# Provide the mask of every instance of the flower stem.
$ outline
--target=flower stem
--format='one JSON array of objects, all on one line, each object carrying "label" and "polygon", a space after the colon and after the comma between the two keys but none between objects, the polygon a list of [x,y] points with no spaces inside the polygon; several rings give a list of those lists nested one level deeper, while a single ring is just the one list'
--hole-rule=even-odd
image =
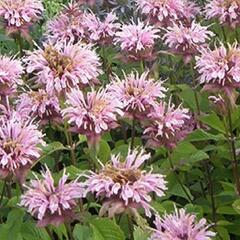
[{"label": "flower stem", "polygon": [[134,115],[133,118],[132,123],[131,138],[131,145],[130,146],[132,150],[134,147],[135,136],[136,128],[135,130],[136,124],[136,120]]},{"label": "flower stem", "polygon": [[16,42],[17,42],[20,54],[20,57],[23,57],[24,53],[23,52],[23,46],[22,39],[20,34],[18,34],[16,38]]},{"label": "flower stem", "polygon": [[179,176],[175,170],[174,167],[174,165],[171,158],[171,154],[168,150],[168,157],[170,165],[172,170],[175,175],[178,182],[185,194],[187,198],[190,203],[194,203],[193,202],[190,195],[189,194],[183,184]]},{"label": "flower stem", "polygon": [[143,73],[145,69],[144,62],[142,59],[140,62],[140,67],[141,73]]},{"label": "flower stem", "polygon": [[132,216],[130,213],[126,216],[128,216],[128,220],[129,234],[129,240],[134,240],[134,233],[133,235],[134,230],[134,226],[132,218]]},{"label": "flower stem", "polygon": [[228,109],[228,113],[229,129],[229,133],[226,133],[229,140],[229,136],[230,138],[229,143],[230,147],[230,149],[232,156],[233,174],[235,181],[238,195],[240,196],[240,183],[238,167],[238,162],[236,154],[235,137],[233,131],[233,127],[232,122],[231,111],[229,107]]},{"label": "flower stem", "polygon": [[6,180],[5,178],[4,183],[2,189],[2,191],[0,199],[0,207],[1,209],[1,205],[5,191],[6,187]]},{"label": "flower stem", "polygon": [[69,240],[74,240],[73,234],[72,231],[71,224],[70,223],[66,223],[65,225],[67,229],[69,238]]}]

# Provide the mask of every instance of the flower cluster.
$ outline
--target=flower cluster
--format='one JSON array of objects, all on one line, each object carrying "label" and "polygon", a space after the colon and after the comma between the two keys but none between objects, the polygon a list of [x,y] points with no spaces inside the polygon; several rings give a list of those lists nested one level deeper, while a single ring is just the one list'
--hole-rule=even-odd
[{"label": "flower cluster", "polygon": [[106,45],[111,44],[116,32],[120,27],[120,23],[117,22],[117,18],[115,14],[111,12],[111,13],[108,14],[102,22],[96,15],[91,12],[84,15],[84,24],[86,39],[87,39],[91,42],[96,43],[96,42],[101,45]]},{"label": "flower cluster", "polygon": [[161,81],[155,81],[147,75],[150,73],[145,72],[139,76],[138,72],[133,72],[128,75],[124,74],[124,80],[120,80],[117,76],[108,87],[110,93],[114,98],[119,99],[123,106],[122,105],[125,116],[132,118],[139,119],[144,119],[148,113],[152,110],[153,106],[156,104],[158,99],[166,97],[165,96],[166,89],[162,85]]},{"label": "flower cluster", "polygon": [[58,98],[54,95],[49,95],[45,90],[41,89],[37,90],[39,91],[31,91],[24,93],[20,95],[17,101],[17,110],[22,116],[23,117],[27,117],[31,116],[31,117],[40,119],[42,124],[48,123],[49,121],[60,122],[61,118],[60,111],[60,107]]},{"label": "flower cluster", "polygon": [[187,134],[191,132],[193,129],[191,122],[189,124],[190,116],[188,113],[188,109],[178,106],[177,108],[172,104],[170,99],[168,104],[164,102],[160,102],[159,104],[155,105],[154,110],[149,113],[148,117],[150,121],[146,126],[145,131],[144,129],[145,138],[148,140],[147,145],[154,147],[164,146],[168,148],[172,148],[176,146],[177,142],[185,138]]},{"label": "flower cluster", "polygon": [[4,178],[11,175],[15,175],[20,181],[23,181],[28,169],[30,169],[33,162],[40,157],[41,150],[40,145],[45,145],[45,142],[43,140],[43,134],[37,129],[37,125],[28,120],[23,119],[13,112],[10,118],[2,117],[0,119],[0,174],[2,178]]},{"label": "flower cluster", "polygon": [[58,225],[74,218],[74,212],[73,210],[77,203],[77,199],[84,197],[84,190],[82,185],[76,181],[67,183],[68,174],[67,176],[64,169],[63,174],[59,181],[57,186],[55,186],[53,178],[49,169],[46,166],[46,171],[42,173],[42,179],[31,180],[31,183],[29,187],[27,186],[27,191],[22,195],[20,205],[27,208],[30,213],[38,219],[38,226],[44,227],[49,224]]},{"label": "flower cluster", "polygon": [[17,88],[18,85],[22,85],[23,83],[21,79],[21,75],[23,74],[23,68],[20,61],[18,60],[16,60],[6,56],[0,56],[0,96],[6,96],[11,95],[16,92]]},{"label": "flower cluster", "polygon": [[100,211],[100,215],[104,215],[107,211],[110,218],[116,214],[119,214],[123,212],[127,209],[133,212],[136,209],[140,207],[144,208],[146,215],[151,217],[151,208],[150,204],[151,198],[150,193],[156,193],[160,197],[165,195],[164,192],[167,189],[165,180],[163,175],[141,170],[140,167],[144,162],[150,158],[150,154],[146,154],[143,150],[134,149],[136,150],[129,150],[126,158],[123,162],[118,154],[117,156],[112,155],[110,163],[103,166],[99,173],[92,172],[88,176],[88,180],[86,181],[87,191],[97,195],[97,197],[102,197],[104,201],[103,205]]},{"label": "flower cluster", "polygon": [[215,18],[219,19],[220,23],[223,24],[230,26],[231,28],[235,28],[239,26],[240,24],[240,1],[238,0],[210,0],[206,6],[205,9],[206,15],[208,19]]},{"label": "flower cluster", "polygon": [[42,0],[1,0],[0,5],[0,17],[3,18],[8,35],[9,34],[13,33],[17,33],[19,30],[23,36],[27,38],[29,37],[28,34],[29,27],[34,23],[41,17],[43,10]]},{"label": "flower cluster", "polygon": [[189,1],[177,0],[136,0],[138,7],[144,15],[146,15],[151,23],[153,24],[157,24],[163,27],[166,27],[170,25],[178,20],[184,19],[188,19],[194,18],[198,10],[198,9],[195,4]]},{"label": "flower cluster", "polygon": [[79,4],[71,2],[64,8],[64,9],[55,19],[51,20],[47,23],[46,36],[48,40],[52,43],[61,42],[59,41],[76,43],[84,36],[83,19],[83,14],[79,7]]},{"label": "flower cluster", "polygon": [[122,115],[121,107],[121,103],[118,99],[114,99],[104,90],[94,91],[88,92],[85,97],[83,92],[77,89],[73,89],[67,96],[67,108],[63,110],[63,114],[66,119],[68,119],[69,124],[73,124],[75,131],[86,135],[91,143],[97,142],[99,138],[104,132],[114,128],[118,125],[117,122],[117,115]]},{"label": "flower cluster", "polygon": [[208,229],[211,227],[207,224],[206,219],[202,218],[198,222],[195,215],[187,213],[183,208],[179,210],[175,209],[175,212],[172,214],[165,215],[165,217],[161,218],[157,215],[155,223],[156,227],[156,231],[151,235],[151,240],[179,240],[183,239],[192,240],[209,240],[213,238],[216,234]]},{"label": "flower cluster", "polygon": [[205,84],[205,89],[210,90],[218,89],[216,90],[223,89],[228,90],[236,88],[234,87],[239,87],[240,79],[240,49],[235,45],[230,45],[226,48],[223,44],[221,46],[212,50],[210,48],[206,48],[201,50],[201,56],[196,57],[197,62],[196,63],[196,67],[200,75],[200,83]]},{"label": "flower cluster", "polygon": [[123,60],[127,61],[128,59],[136,61],[137,60],[152,60],[153,58],[153,49],[155,44],[155,40],[159,38],[159,30],[153,27],[138,20],[137,24],[132,21],[130,24],[124,24],[119,31],[116,32],[115,37],[115,44],[120,44],[120,49],[124,52],[122,55]]},{"label": "flower cluster", "polygon": [[44,49],[38,49],[33,52],[28,52],[28,56],[24,60],[27,65],[27,73],[36,73],[36,79],[38,84],[46,87],[46,91],[50,94],[58,93],[64,93],[68,91],[72,88],[79,86],[92,84],[98,82],[97,79],[98,76],[101,72],[99,59],[95,52],[91,47],[91,45],[87,45],[79,43],[78,44],[64,43],[58,43],[54,45],[50,44],[45,44]]},{"label": "flower cluster", "polygon": [[186,25],[186,27],[183,23],[177,24],[173,24],[173,26],[167,28],[167,32],[164,36],[165,44],[167,44],[173,53],[183,55],[185,63],[188,63],[192,58],[192,57],[196,55],[202,47],[206,45],[206,42],[215,35],[212,32],[208,30],[208,27],[202,26],[194,21],[193,21],[190,26]]}]

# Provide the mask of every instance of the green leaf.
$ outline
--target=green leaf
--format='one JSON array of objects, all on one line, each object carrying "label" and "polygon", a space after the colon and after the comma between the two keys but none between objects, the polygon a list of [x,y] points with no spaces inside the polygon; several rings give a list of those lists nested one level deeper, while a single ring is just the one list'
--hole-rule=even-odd
[{"label": "green leaf", "polygon": [[235,201],[232,205],[235,211],[239,214],[240,214],[240,199],[239,199]]},{"label": "green leaf", "polygon": [[92,233],[92,232],[90,228],[89,227],[78,224],[76,224],[74,228],[73,233],[74,240],[89,240],[92,236],[91,237]]},{"label": "green leaf", "polygon": [[224,135],[220,134],[217,135],[211,134],[201,129],[198,129],[192,132],[192,133],[188,135],[187,140],[191,142],[200,141],[205,141],[212,140],[216,141],[225,140],[225,139]]},{"label": "green leaf", "polygon": [[145,231],[139,227],[137,227],[134,231],[134,240],[147,240],[149,239],[149,235],[148,232]]},{"label": "green leaf", "polygon": [[225,133],[225,130],[223,122],[220,120],[216,113],[212,113],[210,114],[205,116],[201,116],[200,119],[203,123],[222,133]]},{"label": "green leaf", "polygon": [[113,221],[109,219],[105,218],[101,219],[97,219],[90,221],[93,232],[93,240],[125,240],[125,237],[123,232],[117,224]]},{"label": "green leaf", "polygon": [[102,163],[105,163],[110,160],[111,150],[110,146],[109,145],[106,141],[102,140],[101,140],[99,144],[98,155],[98,157]]}]

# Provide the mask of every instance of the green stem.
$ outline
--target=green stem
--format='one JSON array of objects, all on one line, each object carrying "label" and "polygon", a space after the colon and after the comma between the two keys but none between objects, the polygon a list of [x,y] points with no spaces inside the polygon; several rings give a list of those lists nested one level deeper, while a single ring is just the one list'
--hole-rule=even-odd
[{"label": "green stem", "polygon": [[238,162],[236,153],[235,138],[233,131],[233,127],[232,122],[231,112],[230,108],[228,108],[228,112],[229,128],[229,133],[227,133],[227,136],[230,137],[229,143],[232,155],[233,173],[236,185],[238,195],[240,196],[240,182],[238,168]]},{"label": "green stem", "polygon": [[142,74],[145,70],[145,65],[144,67],[145,63],[144,65],[144,60],[141,60],[140,63],[140,69]]},{"label": "green stem", "polygon": [[227,38],[224,26],[222,25],[221,27],[224,39],[225,44],[227,42]]},{"label": "green stem", "polygon": [[23,52],[23,44],[22,39],[20,34],[18,34],[16,38],[16,42],[17,42],[20,54],[20,57],[23,57],[24,53]]},{"label": "green stem", "polygon": [[4,182],[1,195],[0,200],[0,207],[1,209],[1,205],[5,191],[6,187],[6,180],[4,180]]},{"label": "green stem", "polygon": [[126,216],[128,216],[128,220],[129,234],[129,240],[134,240],[134,226],[132,218],[132,215],[130,213]]},{"label": "green stem", "polygon": [[71,225],[70,223],[66,223],[65,225],[67,229],[69,238],[70,240],[74,240],[73,234],[72,230]]},{"label": "green stem", "polygon": [[174,167],[174,165],[171,158],[171,154],[172,153],[168,152],[168,157],[170,165],[172,170],[175,175],[178,182],[185,194],[189,202],[193,204],[193,202],[190,195],[189,194],[185,188],[179,176],[175,170]]},{"label": "green stem", "polygon": [[135,127],[136,123],[135,116],[133,116],[132,124],[131,137],[131,145],[130,146],[132,150],[134,148],[135,134],[136,130]]}]

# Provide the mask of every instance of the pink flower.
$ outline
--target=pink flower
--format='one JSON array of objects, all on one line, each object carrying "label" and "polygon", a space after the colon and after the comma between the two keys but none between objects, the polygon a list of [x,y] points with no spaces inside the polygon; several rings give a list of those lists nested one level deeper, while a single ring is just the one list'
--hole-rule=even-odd
[{"label": "pink flower", "polygon": [[101,72],[99,58],[94,50],[91,49],[91,45],[86,45],[79,43],[74,45],[70,43],[66,44],[62,43],[58,43],[54,45],[49,44],[45,44],[45,48],[36,50],[33,52],[28,52],[28,56],[24,60],[27,65],[27,73],[35,73],[37,81],[40,85],[44,85],[46,87],[46,91],[50,94],[58,93],[64,93],[70,89],[79,86],[87,85],[92,84],[97,82],[97,77]]},{"label": "pink flower", "polygon": [[196,56],[196,67],[200,75],[200,83],[205,84],[205,90],[225,90],[227,93],[230,90],[240,86],[240,49],[235,45],[230,45],[226,48],[223,44],[218,48],[211,50],[210,48],[202,49],[201,52],[201,56]]},{"label": "pink flower", "polygon": [[187,214],[184,208],[179,210],[175,209],[175,213],[166,215],[161,219],[158,215],[155,220],[156,230],[152,235],[150,239],[153,240],[180,240],[184,239],[189,240],[208,240],[212,239],[216,234],[208,229],[211,227],[207,223],[206,219],[203,218],[197,221],[196,216],[188,213]]},{"label": "pink flower", "polygon": [[165,97],[166,89],[162,86],[162,82],[158,81],[154,81],[152,78],[148,77],[149,72],[144,72],[141,76],[136,72],[132,72],[131,74],[127,75],[124,74],[124,80],[121,81],[117,76],[108,87],[110,94],[115,98],[119,100],[123,105],[123,109],[126,116],[132,117],[140,119],[144,119],[151,110],[152,107],[156,104],[158,99]]},{"label": "pink flower", "polygon": [[40,18],[42,14],[44,9],[43,8],[42,1],[40,0],[1,0],[0,5],[0,17],[3,18],[4,23],[8,34],[14,33],[20,31],[20,32],[23,36],[27,38],[29,37],[28,35],[29,27],[35,23]]},{"label": "pink flower", "polygon": [[106,45],[111,44],[116,31],[121,27],[120,23],[117,23],[117,18],[115,14],[111,12],[112,13],[108,13],[104,20],[102,22],[93,12],[85,14],[84,19],[84,26],[86,33],[87,37],[90,41],[91,42],[95,43],[96,42],[101,45]]},{"label": "pink flower", "polygon": [[40,145],[45,145],[45,142],[43,140],[43,134],[37,129],[37,125],[33,124],[32,121],[21,119],[17,113],[16,114],[12,113],[12,114],[9,118],[3,117],[0,118],[0,174],[3,179],[8,176],[15,175],[22,182],[28,169],[30,169],[34,161],[36,161],[40,157],[41,151]]},{"label": "pink flower", "polygon": [[51,20],[47,23],[46,37],[53,43],[60,42],[60,41],[65,42],[71,42],[76,43],[82,38],[84,34],[83,23],[83,14],[79,7],[79,4],[70,2],[64,9],[55,19]]},{"label": "pink flower", "polygon": [[138,20],[138,22],[136,25],[133,21],[129,24],[122,25],[121,30],[116,32],[115,37],[115,44],[120,44],[120,47],[123,52],[122,54],[123,60],[131,60],[135,61],[140,60],[151,60],[154,58],[153,53],[153,49],[155,44],[155,40],[159,38],[160,36],[158,35],[159,31],[155,28]]},{"label": "pink flower", "polygon": [[76,199],[84,197],[83,192],[84,193],[82,185],[76,182],[77,181],[67,183],[68,174],[67,176],[64,169],[63,174],[59,181],[57,186],[54,185],[54,180],[48,168],[46,166],[46,172],[42,172],[43,179],[41,180],[36,177],[36,180],[31,180],[31,183],[26,193],[22,195],[20,205],[28,209],[28,213],[29,212],[38,219],[38,226],[43,227],[49,224],[58,225],[67,221],[74,219],[74,208],[77,204]]},{"label": "pink flower", "polygon": [[172,148],[176,146],[177,142],[185,138],[188,133],[192,131],[191,123],[189,123],[190,117],[188,113],[188,109],[180,107],[181,105],[176,108],[170,99],[169,103],[161,102],[155,106],[153,110],[148,114],[149,122],[146,126],[146,128],[144,132],[145,136],[144,137],[148,140],[147,145],[154,147],[164,146],[168,148]]},{"label": "pink flower", "polygon": [[202,26],[194,21],[193,21],[190,26],[188,25],[184,25],[184,24],[180,22],[179,24],[173,24],[173,26],[167,28],[167,32],[164,36],[165,44],[167,44],[173,53],[183,55],[185,62],[188,63],[192,58],[192,56],[196,55],[199,51],[199,47],[201,46],[205,46],[207,41],[213,37],[214,35],[211,31],[207,30],[208,28],[209,27]]},{"label": "pink flower", "polygon": [[134,212],[135,209],[143,207],[147,216],[151,216],[151,208],[150,204],[151,200],[151,193],[156,193],[160,197],[165,196],[164,191],[167,189],[163,174],[155,174],[141,170],[140,167],[144,162],[150,158],[150,154],[146,154],[143,149],[139,151],[136,149],[132,151],[130,149],[126,158],[123,162],[118,154],[117,156],[112,155],[110,163],[103,166],[99,173],[90,172],[90,174],[86,182],[87,191],[92,193],[99,197],[103,198],[104,203],[100,211],[100,215],[104,215],[107,211],[110,218],[117,214],[119,214],[128,209]]},{"label": "pink flower", "polygon": [[73,89],[71,93],[67,94],[67,108],[63,110],[63,114],[66,119],[68,119],[68,123],[73,125],[75,130],[76,131],[87,136],[90,142],[92,143],[96,142],[103,133],[117,127],[117,115],[123,115],[120,109],[121,105],[118,99],[113,99],[110,95],[106,90],[100,90],[97,92],[93,90],[89,92],[85,96],[83,92],[77,89]]},{"label": "pink flower", "polygon": [[208,19],[215,18],[219,19],[220,23],[223,24],[227,25],[233,28],[235,28],[239,26],[240,24],[240,2],[237,0],[210,0],[206,6],[205,9],[206,15]]},{"label": "pink flower", "polygon": [[40,119],[41,120],[41,124],[46,124],[50,121],[60,122],[61,120],[60,107],[58,98],[54,95],[49,95],[45,90],[41,89],[37,90],[39,91],[31,91],[24,93],[20,95],[17,101],[17,111],[24,117],[28,117],[30,116],[36,118],[36,117]]},{"label": "pink flower", "polygon": [[23,74],[23,68],[20,61],[19,60],[15,60],[11,58],[4,56],[0,56],[0,96],[6,96],[11,95],[16,92],[17,88],[18,85],[22,85],[23,83],[21,79],[21,75]]},{"label": "pink flower", "polygon": [[198,11],[198,9],[195,4],[187,0],[136,0],[138,8],[140,9],[143,14],[147,16],[148,20],[153,24],[155,24],[159,25],[163,27],[166,27],[170,25],[178,20],[185,20],[185,19],[189,20],[195,17],[195,16]]}]

